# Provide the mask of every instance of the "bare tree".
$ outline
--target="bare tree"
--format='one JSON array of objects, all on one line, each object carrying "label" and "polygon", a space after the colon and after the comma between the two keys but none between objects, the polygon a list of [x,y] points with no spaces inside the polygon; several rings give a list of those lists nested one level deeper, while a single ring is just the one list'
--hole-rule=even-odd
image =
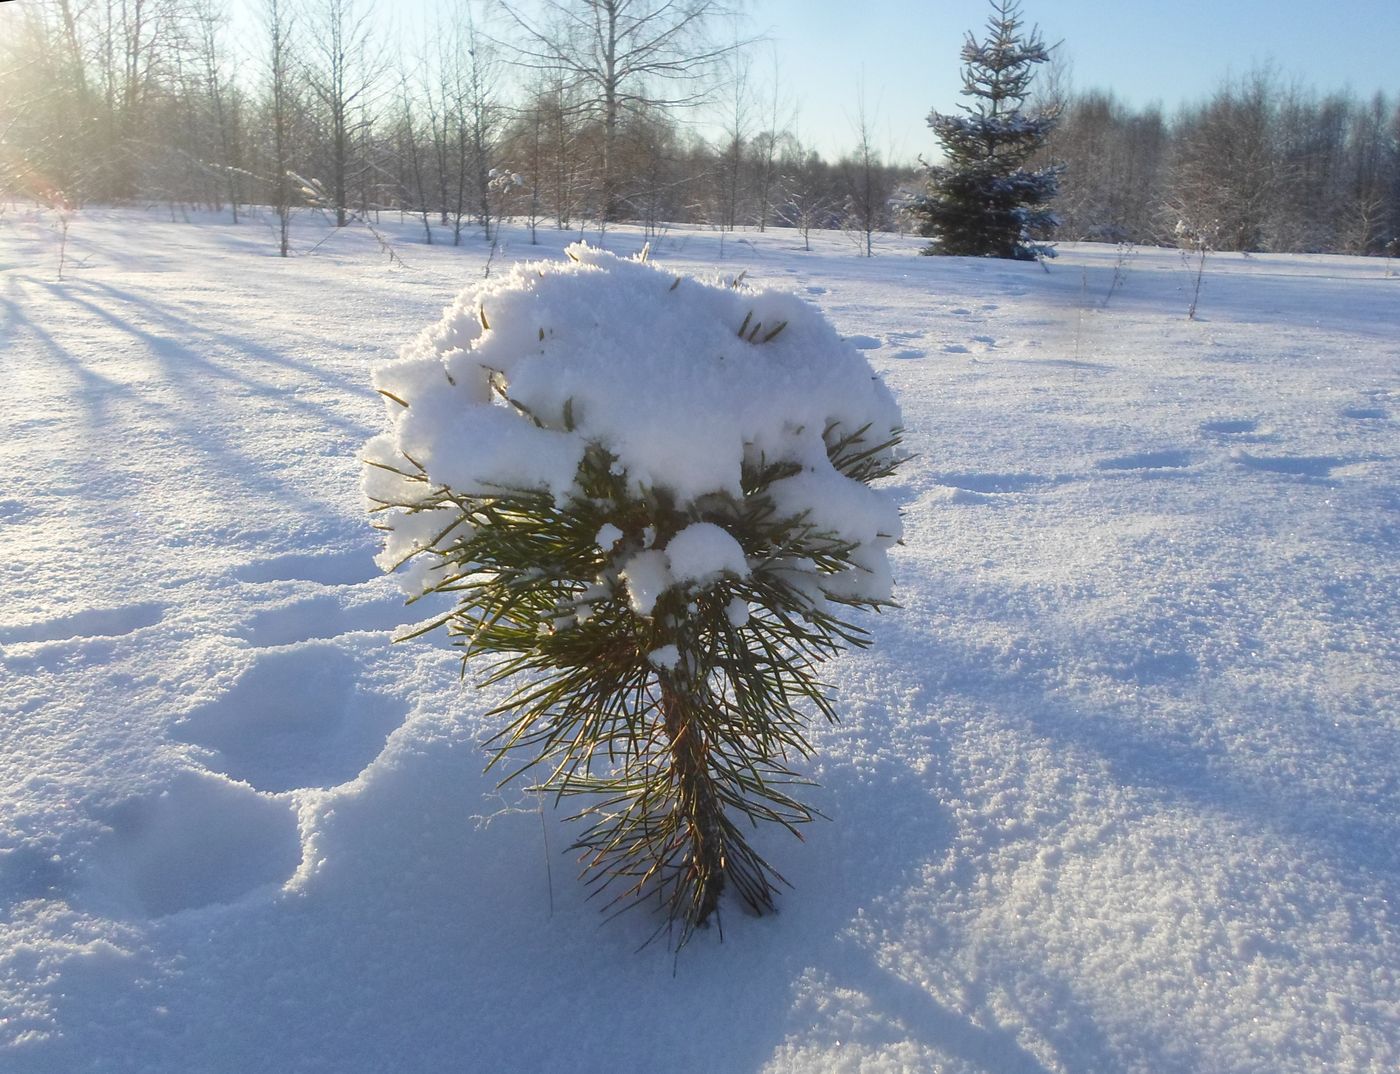
[{"label": "bare tree", "polygon": [[881,230],[888,213],[888,206],[893,189],[888,170],[882,163],[880,150],[875,146],[874,118],[867,108],[863,84],[858,93],[856,115],[853,122],[857,143],[853,152],[843,159],[840,165],[845,193],[845,229],[857,237],[865,257],[873,257],[873,234]]},{"label": "bare tree", "polygon": [[78,191],[76,158],[62,149],[62,134],[69,125],[71,112],[81,107],[85,89],[81,53],[75,42],[72,50],[46,8],[14,6],[0,14],[4,31],[0,36],[0,191],[40,201],[40,188]]},{"label": "bare tree", "polygon": [[483,237],[490,242],[494,236],[491,183],[495,143],[502,113],[496,101],[496,87],[499,81],[496,58],[489,43],[479,32],[468,10],[466,19],[459,27],[459,55],[465,54],[466,61],[460,72],[457,96],[459,119],[463,132],[462,142],[470,148],[471,175],[477,215],[483,229]]},{"label": "bare tree", "polygon": [[602,122],[602,168],[599,211],[602,221],[616,220],[620,209],[617,149],[621,119],[626,112],[697,104],[706,99],[715,65],[737,48],[737,42],[715,44],[708,35],[709,23],[730,10],[718,0],[540,0],[541,16],[528,16],[515,1],[502,3],[519,36],[519,42],[502,42],[522,65],[556,74],[582,107]]},{"label": "bare tree", "polygon": [[401,209],[406,209],[419,216],[424,227],[426,244],[433,245],[428,193],[427,150],[420,136],[420,127],[415,115],[415,99],[410,89],[407,74],[400,72],[400,104],[396,129],[398,146],[396,156],[400,165],[408,173],[401,178],[402,198]]},{"label": "bare tree", "polygon": [[810,251],[810,235],[813,230],[832,226],[839,217],[841,199],[835,190],[830,169],[817,153],[804,145],[799,136],[792,136],[790,153],[782,161],[780,220],[798,229],[804,240],[804,250]]},{"label": "bare tree", "polygon": [[368,109],[383,71],[383,65],[371,56],[371,29],[368,12],[359,10],[355,0],[320,0],[311,37],[314,55],[305,68],[307,83],[323,108],[328,126],[330,185],[338,227],[346,226],[349,218],[350,183],[356,178],[351,167],[364,168],[364,162],[351,161],[356,142],[363,132],[361,128],[368,120]]},{"label": "bare tree", "polygon": [[1032,159],[1037,169],[1063,162],[1065,174],[1055,203],[1060,234],[1069,240],[1149,242],[1155,240],[1162,230],[1158,211],[1165,197],[1163,186],[1168,139],[1167,126],[1155,107],[1140,113],[1131,113],[1108,92],[1089,91],[1084,94],[1062,98],[1062,111],[1044,149]]},{"label": "bare tree", "polygon": [[750,82],[750,64],[748,56],[736,48],[727,58],[727,97],[723,130],[724,138],[720,151],[720,172],[721,186],[717,222],[722,230],[734,230],[739,220],[742,180],[751,125],[752,97]]},{"label": "bare tree", "polygon": [[497,98],[500,81],[499,64],[490,41],[481,34],[468,8],[449,28],[437,31],[442,44],[437,58],[436,101],[429,95],[434,151],[437,158],[443,222],[452,227],[454,245],[459,245],[467,221],[474,216],[489,241],[493,234],[494,214],[490,181],[503,112]]},{"label": "bare tree", "polygon": [[291,174],[293,166],[291,154],[294,103],[292,83],[294,61],[291,47],[292,21],[285,0],[264,0],[263,17],[267,34],[265,67],[266,87],[266,123],[272,158],[271,194],[278,221],[279,255],[288,257],[293,188]]},{"label": "bare tree", "polygon": [[536,244],[538,226],[543,217],[549,173],[551,169],[549,128],[550,116],[550,96],[548,87],[537,82],[528,90],[524,104],[516,110],[509,127],[504,136],[502,152],[518,166],[524,187],[526,223],[530,230],[531,244]]},{"label": "bare tree", "polygon": [[1193,216],[1214,221],[1222,249],[1251,251],[1266,247],[1268,221],[1275,214],[1287,180],[1275,147],[1277,88],[1269,71],[1255,73],[1240,87],[1226,85],[1202,110],[1186,116],[1178,124],[1170,199],[1174,206],[1191,206]]},{"label": "bare tree", "polygon": [[[103,168],[102,195],[122,200],[138,194],[140,166],[149,158],[140,145],[153,112],[149,105],[158,97],[182,44],[180,19],[184,13],[182,0],[107,0],[86,17],[97,20],[97,61],[102,100],[100,109],[103,143],[98,150]],[[82,19],[84,14],[69,8],[64,16]]]},{"label": "bare tree", "polygon": [[764,115],[765,129],[753,139],[754,189],[756,200],[756,218],[760,232],[764,231],[773,211],[773,201],[779,178],[778,167],[781,146],[787,133],[780,115],[783,105],[781,73],[775,52],[772,58],[771,85],[764,102]]},{"label": "bare tree", "polygon": [[241,97],[231,75],[225,72],[225,55],[220,38],[227,14],[214,0],[196,0],[191,12],[194,26],[204,92],[211,114],[220,158],[217,163],[222,176],[234,223],[239,221],[241,161],[240,140]]}]

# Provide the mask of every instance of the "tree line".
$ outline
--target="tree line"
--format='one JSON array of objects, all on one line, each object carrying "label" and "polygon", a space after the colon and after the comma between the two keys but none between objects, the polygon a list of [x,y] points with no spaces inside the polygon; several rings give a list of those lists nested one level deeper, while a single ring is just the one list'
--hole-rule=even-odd
[{"label": "tree line", "polygon": [[[852,135],[857,145],[847,157],[827,162],[796,134],[774,87],[759,86],[750,49],[738,38],[716,44],[709,34],[725,12],[712,0],[641,6],[625,0],[546,0],[538,23],[507,4],[488,32],[467,4],[449,5],[417,43],[391,53],[366,0],[259,0],[255,41],[244,26],[235,52],[225,0],[38,0],[9,11],[0,50],[0,194],[68,204],[145,201],[239,213],[249,206],[271,206],[280,217],[283,252],[291,208],[311,204],[344,224],[354,215],[394,209],[421,220],[425,241],[460,243],[466,231],[491,237],[500,217],[560,230],[625,219],[655,230],[670,222],[735,227],[849,228],[866,235],[898,226],[894,189],[915,170],[883,160],[866,125]],[[614,53],[598,57],[571,35],[565,17],[615,39]],[[703,103],[724,116],[717,133],[703,138],[688,126],[685,106]]]},{"label": "tree line", "polygon": [[1041,103],[1059,116],[1040,157],[1063,164],[1060,192],[1055,204],[1060,239],[1167,244],[1184,233],[1221,250],[1366,253],[1395,253],[1400,232],[1400,100],[1378,93],[1367,99],[1348,94],[1321,95],[1285,83],[1269,70],[1225,82],[1214,94],[1167,117],[1158,106],[1130,109],[1108,92],[1046,93]]},{"label": "tree line", "polygon": [[[906,228],[927,176],[882,154],[864,109],[858,107],[849,152],[829,161],[813,150],[778,92],[779,76],[758,77],[761,50],[741,38],[721,0],[537,0],[527,7],[501,0],[487,26],[468,3],[445,0],[438,19],[390,49],[367,0],[251,0],[252,20],[232,26],[229,0],[27,0],[0,9],[0,196],[64,205],[140,201],[241,213],[253,206],[274,209],[285,254],[292,209],[310,205],[345,223],[353,216],[394,209],[420,221],[425,242],[460,243],[467,234],[491,237],[502,216],[539,228],[574,229],[625,220],[654,231],[670,223],[736,228],[846,229],[871,254],[876,234]],[[1157,106],[1133,109],[1103,91],[1072,92],[1053,76],[1033,91],[1036,108],[1057,120],[1032,167],[1061,164],[1057,238],[1171,244],[1184,229],[1221,249],[1379,253],[1400,236],[1400,101],[1388,96],[1315,95],[1264,72],[1224,83],[1211,97],[1169,115]],[[690,123],[701,103],[716,121],[703,137]]]}]

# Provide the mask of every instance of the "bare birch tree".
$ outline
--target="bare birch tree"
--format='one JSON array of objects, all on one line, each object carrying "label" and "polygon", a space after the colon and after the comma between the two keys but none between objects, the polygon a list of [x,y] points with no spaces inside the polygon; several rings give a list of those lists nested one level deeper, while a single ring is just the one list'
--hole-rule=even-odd
[{"label": "bare birch tree", "polygon": [[371,27],[367,10],[359,10],[355,0],[321,0],[310,37],[313,53],[305,69],[307,83],[323,109],[328,127],[329,147],[330,192],[333,199],[337,226],[344,227],[349,217],[350,186],[356,177],[351,170],[357,166],[353,154],[382,72],[382,64],[372,58],[370,49]]},{"label": "bare birch tree", "polygon": [[599,212],[602,221],[616,220],[621,210],[618,141],[621,119],[625,113],[699,104],[708,97],[716,64],[737,49],[736,41],[717,45],[709,35],[710,23],[730,10],[718,0],[539,0],[540,16],[527,15],[519,2],[502,3],[519,40],[502,41],[520,65],[556,74],[584,108],[601,122],[603,128]]},{"label": "bare birch tree", "polygon": [[291,156],[294,110],[292,79],[294,63],[291,42],[293,23],[285,0],[264,0],[263,16],[266,33],[266,111],[265,124],[271,151],[271,197],[278,219],[279,256],[289,257],[290,227],[293,189],[291,175],[293,165]]}]

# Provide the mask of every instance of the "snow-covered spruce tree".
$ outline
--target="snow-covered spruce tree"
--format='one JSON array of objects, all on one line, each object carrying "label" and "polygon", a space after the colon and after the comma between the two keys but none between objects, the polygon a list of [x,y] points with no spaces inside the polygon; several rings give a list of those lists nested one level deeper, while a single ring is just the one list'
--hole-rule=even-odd
[{"label": "snow-covered spruce tree", "polygon": [[988,36],[981,42],[968,32],[961,53],[964,65],[962,93],[974,99],[971,105],[960,105],[966,115],[931,112],[927,122],[942,143],[946,164],[930,167],[926,191],[909,208],[920,234],[935,239],[923,253],[1030,260],[1053,255],[1053,249],[1035,238],[1051,231],[1056,220],[1047,207],[1058,188],[1058,168],[1027,170],[1026,162],[1046,141],[1056,119],[1049,115],[1027,115],[1022,109],[1036,66],[1050,58],[1037,29],[1023,32],[1018,0],[990,0],[992,12],[987,24]]},{"label": "snow-covered spruce tree", "polygon": [[450,593],[454,608],[420,633],[445,624],[467,662],[482,653],[483,683],[510,681],[514,691],[493,713],[504,725],[487,744],[506,781],[527,772],[534,785],[580,801],[583,875],[622,905],[655,899],[684,942],[730,888],[756,913],[772,907],[779,876],[749,840],[756,822],[769,820],[794,831],[814,813],[791,795],[801,780],[790,765],[810,749],[803,728],[813,712],[834,720],[833,704],[815,674],[819,660],[870,639],[849,613],[891,602],[887,552],[901,532],[897,507],[870,484],[894,469],[900,422],[895,402],[861,355],[810,306],[791,295],[672,275],[646,263],[575,244],[565,262],[528,264],[459,297],[440,320],[373,375],[393,427],[366,445],[364,491],[386,536],[381,567],[400,569],[411,594]]}]

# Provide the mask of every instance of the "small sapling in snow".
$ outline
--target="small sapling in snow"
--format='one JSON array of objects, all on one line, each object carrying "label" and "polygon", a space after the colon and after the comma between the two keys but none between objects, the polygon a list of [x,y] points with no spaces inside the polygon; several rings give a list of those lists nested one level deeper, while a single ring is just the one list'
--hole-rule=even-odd
[{"label": "small sapling in snow", "polygon": [[1128,240],[1120,240],[1116,245],[1116,255],[1112,278],[1106,294],[1101,304],[1101,308],[1106,308],[1114,295],[1123,285],[1127,278],[1130,264],[1136,252],[1136,247],[1134,243]]},{"label": "small sapling in snow", "polygon": [[1180,248],[1183,265],[1192,272],[1192,295],[1188,310],[1188,320],[1194,320],[1196,316],[1206,262],[1209,254],[1217,248],[1219,235],[1219,225],[1216,221],[1200,222],[1190,222],[1179,218],[1174,230]]},{"label": "small sapling in snow", "polygon": [[526,264],[461,295],[440,321],[374,373],[392,428],[366,445],[364,490],[386,539],[380,566],[400,571],[412,595],[449,594],[453,608],[417,633],[444,626],[485,684],[508,683],[514,690],[490,715],[502,721],[488,742],[491,768],[575,803],[583,876],[617,906],[654,903],[680,945],[717,913],[722,893],[731,892],[756,914],[771,909],[781,877],[760,849],[763,820],[795,832],[815,814],[794,795],[804,781],[793,765],[809,753],[808,719],[837,716],[827,688],[815,677],[820,661],[870,638],[853,613],[891,604],[888,550],[901,535],[897,507],[874,484],[898,464],[899,413],[888,389],[814,308],[791,295],[756,290],[737,280],[706,283],[576,244],[567,262]]}]

